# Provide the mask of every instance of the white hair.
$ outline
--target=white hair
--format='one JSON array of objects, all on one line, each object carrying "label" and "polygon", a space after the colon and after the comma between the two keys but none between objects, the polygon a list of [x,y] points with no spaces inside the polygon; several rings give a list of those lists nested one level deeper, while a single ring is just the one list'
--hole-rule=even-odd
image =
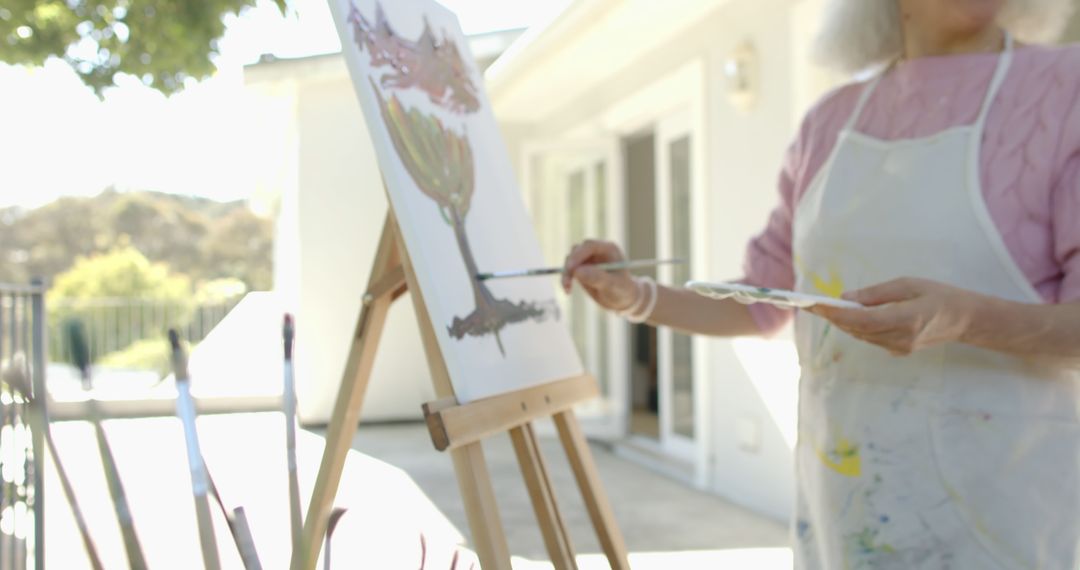
[{"label": "white hair", "polygon": [[[847,72],[857,72],[873,66],[886,63],[902,54],[903,47],[900,14],[897,0],[827,0],[823,22],[814,46],[813,57],[818,63]],[[1073,0],[1007,0],[999,16],[999,24],[1020,41],[1032,43],[1052,42],[1058,39],[1063,31],[1073,10]]]}]

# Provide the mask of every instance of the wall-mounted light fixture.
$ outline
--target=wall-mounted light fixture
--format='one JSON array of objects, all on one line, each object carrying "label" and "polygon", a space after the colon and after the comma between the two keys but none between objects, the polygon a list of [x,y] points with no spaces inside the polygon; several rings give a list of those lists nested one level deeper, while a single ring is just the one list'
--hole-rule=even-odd
[{"label": "wall-mounted light fixture", "polygon": [[756,102],[759,94],[759,80],[758,59],[756,51],[750,42],[743,42],[724,60],[723,71],[726,83],[729,102],[739,110],[745,112],[750,110]]}]

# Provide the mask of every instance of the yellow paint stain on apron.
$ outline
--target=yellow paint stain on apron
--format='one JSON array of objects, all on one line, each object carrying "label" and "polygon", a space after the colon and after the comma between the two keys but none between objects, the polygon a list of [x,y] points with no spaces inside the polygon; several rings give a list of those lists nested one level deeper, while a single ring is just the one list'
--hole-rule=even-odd
[{"label": "yellow paint stain on apron", "polygon": [[830,268],[829,273],[829,278],[827,281],[814,271],[809,273],[811,280],[815,289],[824,295],[835,298],[840,298],[845,290],[844,282],[835,269]]},{"label": "yellow paint stain on apron", "polygon": [[824,295],[834,298],[840,298],[846,289],[843,280],[835,266],[830,267],[828,273],[829,277],[828,280],[824,279],[817,272],[809,270],[803,263],[802,259],[797,254],[793,256],[793,264],[798,272],[808,277],[815,290]]},{"label": "yellow paint stain on apron", "polygon": [[831,452],[826,452],[818,448],[815,449],[816,454],[823,464],[840,475],[853,478],[861,475],[861,458],[858,446],[845,438],[840,438],[834,448]]}]

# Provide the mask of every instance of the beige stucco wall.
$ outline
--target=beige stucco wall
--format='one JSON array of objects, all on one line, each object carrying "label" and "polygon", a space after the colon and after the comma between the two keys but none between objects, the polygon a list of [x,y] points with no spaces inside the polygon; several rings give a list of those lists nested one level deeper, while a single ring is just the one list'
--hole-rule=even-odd
[{"label": "beige stucco wall", "polygon": [[[775,187],[780,161],[798,120],[793,116],[799,90],[795,85],[789,18],[791,2],[784,0],[746,0],[729,4],[713,20],[710,27],[718,40],[709,48],[708,129],[709,225],[711,260],[710,274],[717,279],[740,277],[746,242],[762,229],[771,209],[776,205],[777,195]],[[792,501],[793,469],[790,450],[776,422],[790,422],[792,418],[774,418],[752,378],[744,367],[732,341],[718,340],[711,342],[712,404],[713,415],[711,455],[712,487],[722,495],[775,516],[786,518]],[[746,40],[753,44],[759,56],[760,94],[756,106],[748,112],[741,112],[727,102],[722,67],[729,53]],[[739,432],[748,422],[761,431],[761,445],[756,453],[740,448]],[[780,381],[794,391],[798,378],[791,376]]]}]

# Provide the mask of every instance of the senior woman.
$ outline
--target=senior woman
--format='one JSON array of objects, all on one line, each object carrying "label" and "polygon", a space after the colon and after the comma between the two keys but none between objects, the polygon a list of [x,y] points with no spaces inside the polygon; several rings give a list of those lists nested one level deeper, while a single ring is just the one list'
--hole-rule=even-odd
[{"label": "senior woman", "polygon": [[[834,90],[809,112],[782,166],[780,201],[763,233],[748,246],[745,283],[849,298],[867,306],[863,309],[816,308],[794,315],[801,368],[794,543],[798,568],[1080,569],[1080,198],[1080,48],[1022,44],[1056,32],[1067,17],[1068,0],[833,0],[819,47],[825,55],[848,70],[880,68],[871,79]],[[563,286],[569,290],[575,280],[602,306],[657,325],[717,336],[769,334],[791,317],[781,309],[719,301],[590,266],[624,257],[615,244],[592,241],[577,246],[567,258]]]}]

